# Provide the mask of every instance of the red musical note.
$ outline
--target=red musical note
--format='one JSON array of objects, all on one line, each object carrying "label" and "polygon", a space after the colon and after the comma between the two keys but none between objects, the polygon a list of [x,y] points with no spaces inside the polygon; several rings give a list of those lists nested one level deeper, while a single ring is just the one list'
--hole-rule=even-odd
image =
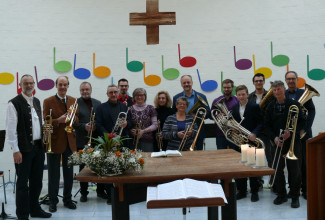
[{"label": "red musical note", "polygon": [[179,62],[182,67],[193,67],[196,63],[197,62],[195,58],[190,56],[183,57],[181,60],[180,49],[180,44],[178,44],[179,61]]}]

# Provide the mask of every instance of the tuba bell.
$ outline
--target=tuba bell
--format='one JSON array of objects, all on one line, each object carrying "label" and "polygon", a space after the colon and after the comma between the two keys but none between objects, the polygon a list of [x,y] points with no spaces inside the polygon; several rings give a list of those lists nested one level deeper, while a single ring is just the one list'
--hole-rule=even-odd
[{"label": "tuba bell", "polygon": [[191,107],[192,108],[188,110],[187,114],[190,114],[196,110],[201,106],[204,105],[204,106],[208,106],[208,105],[205,101],[201,96],[197,95],[198,101]]},{"label": "tuba bell", "polygon": [[245,128],[240,125],[241,124],[234,120],[232,115],[228,110],[225,104],[223,99],[220,100],[214,104],[215,109],[211,110],[211,115],[217,125],[223,133],[228,141],[229,141],[233,143],[239,147],[244,144],[247,144],[253,147],[258,148],[265,148],[264,143],[261,139],[257,138],[253,141],[249,140],[248,136],[252,133],[251,132]]}]

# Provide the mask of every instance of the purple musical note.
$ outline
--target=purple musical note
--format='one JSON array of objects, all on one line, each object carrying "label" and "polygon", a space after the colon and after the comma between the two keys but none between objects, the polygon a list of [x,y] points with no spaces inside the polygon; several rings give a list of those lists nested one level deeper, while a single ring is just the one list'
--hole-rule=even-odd
[{"label": "purple musical note", "polygon": [[51,79],[43,79],[39,81],[38,82],[38,78],[37,69],[35,65],[34,67],[36,80],[37,86],[39,89],[44,91],[49,90],[53,88],[54,88],[55,84],[55,82]]},{"label": "purple musical note", "polygon": [[244,59],[236,60],[236,50],[234,45],[234,57],[235,67],[240,70],[245,70],[250,69],[252,65],[252,61],[248,59]]}]

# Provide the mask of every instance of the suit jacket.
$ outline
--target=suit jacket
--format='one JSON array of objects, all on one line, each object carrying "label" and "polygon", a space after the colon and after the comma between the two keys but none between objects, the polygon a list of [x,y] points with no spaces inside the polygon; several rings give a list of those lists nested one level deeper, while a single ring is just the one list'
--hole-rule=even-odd
[{"label": "suit jacket", "polygon": [[[251,132],[257,135],[259,134],[263,127],[263,120],[260,109],[258,105],[252,102],[248,101],[245,108],[244,115],[243,114],[244,119],[241,124],[241,126],[242,126]],[[232,114],[234,118],[237,122],[241,122],[240,111],[239,113],[240,107],[240,103],[237,103],[232,109]]]},{"label": "suit jacket", "polygon": [[[209,106],[205,106],[203,105],[199,107],[203,107],[207,110],[207,114],[205,118],[206,119],[210,118],[211,120],[211,112],[207,99],[205,95],[194,90],[195,94],[194,104],[195,103],[199,100],[198,99],[197,95],[199,95],[208,105]],[[178,97],[184,96],[184,93],[182,92],[173,97],[173,109],[175,114],[177,112],[176,105],[176,101]],[[205,124],[204,122],[203,124],[198,138],[202,138],[202,139],[206,137]],[[200,120],[196,120],[198,126],[199,126],[201,122]],[[195,111],[194,113],[196,113]]]},{"label": "suit jacket", "polygon": [[[90,122],[90,113],[89,109],[86,104],[82,98],[78,98],[77,100],[79,111],[79,123],[76,127],[75,125],[76,134],[77,140],[76,138],[77,148],[79,149],[83,149],[85,144],[87,144],[89,140],[88,133],[85,128],[85,125]],[[101,102],[96,99],[92,98],[91,99],[93,109],[93,113],[95,113],[96,109],[101,103]],[[96,135],[96,131],[97,130],[93,131],[93,137],[97,136]]]},{"label": "suit jacket", "polygon": [[[117,121],[113,121],[113,119],[111,115],[111,111],[109,103],[109,101],[106,102],[101,104],[97,107],[96,111],[96,115],[95,119],[96,123],[96,128],[98,135],[102,136],[105,133],[111,133],[113,129],[116,122]],[[120,107],[121,112],[127,112],[127,108],[128,108],[126,105],[119,102],[117,102]],[[127,118],[128,124],[128,126],[126,127],[131,127],[131,117],[129,114]],[[127,128],[124,128],[122,134],[125,137]]]},{"label": "suit jacket", "polygon": [[[306,137],[307,139],[312,137],[312,127],[315,116],[316,113],[314,104],[311,98],[310,100],[305,103],[304,106],[308,111],[308,117],[307,117],[305,130],[306,132]],[[296,94],[294,100],[298,101],[300,97],[301,97],[305,90],[297,88]],[[289,92],[287,89],[285,93],[287,99],[288,97],[289,99]]]},{"label": "suit jacket", "polygon": [[[50,114],[50,109],[52,109],[52,118],[53,132],[51,135],[51,148],[54,153],[58,154],[63,153],[66,149],[68,143],[72,152],[76,151],[76,136],[75,132],[70,133],[70,134],[65,131],[66,123],[59,123],[58,120],[59,117],[67,112],[67,108],[68,108],[75,103],[76,99],[71,96],[67,96],[67,104],[63,102],[55,95],[44,100],[43,105],[43,118]],[[79,113],[78,108],[77,110],[74,125],[78,125],[79,121],[78,117]]]}]

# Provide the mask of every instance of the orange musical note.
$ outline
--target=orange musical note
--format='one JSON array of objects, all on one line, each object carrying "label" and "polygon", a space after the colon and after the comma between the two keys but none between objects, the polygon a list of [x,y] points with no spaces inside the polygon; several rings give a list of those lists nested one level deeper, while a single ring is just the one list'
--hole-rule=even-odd
[{"label": "orange musical note", "polygon": [[111,70],[108,67],[104,66],[99,66],[95,68],[95,53],[93,53],[93,72],[95,76],[103,78],[107,77],[111,74]]},{"label": "orange musical note", "polygon": [[188,56],[181,58],[180,51],[180,44],[178,44],[179,61],[179,62],[182,67],[193,67],[196,63],[197,62],[195,58],[190,56]]},{"label": "orange musical note", "polygon": [[266,67],[261,67],[256,70],[255,67],[255,56],[253,53],[253,62],[254,74],[258,73],[262,73],[263,74],[265,78],[269,78],[272,74],[272,70],[270,68]]},{"label": "orange musical note", "polygon": [[145,62],[143,62],[143,75],[145,84],[151,86],[156,86],[160,84],[161,82],[161,78],[157,75],[152,75],[144,76],[146,75],[145,72]]}]

